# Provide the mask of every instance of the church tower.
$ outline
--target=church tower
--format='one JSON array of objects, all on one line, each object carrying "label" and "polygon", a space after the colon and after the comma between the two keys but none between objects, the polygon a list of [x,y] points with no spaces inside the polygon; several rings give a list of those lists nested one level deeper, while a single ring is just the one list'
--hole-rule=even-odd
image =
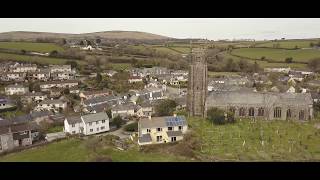
[{"label": "church tower", "polygon": [[187,108],[189,116],[195,116],[206,117],[205,106],[207,94],[207,69],[206,52],[204,48],[196,48],[191,50],[190,60],[189,65],[189,73],[187,97]]}]

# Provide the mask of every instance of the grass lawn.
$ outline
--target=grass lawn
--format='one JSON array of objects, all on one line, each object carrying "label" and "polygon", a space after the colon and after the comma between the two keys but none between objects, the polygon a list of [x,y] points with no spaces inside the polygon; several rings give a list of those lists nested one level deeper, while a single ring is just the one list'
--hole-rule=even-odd
[{"label": "grass lawn", "polygon": [[311,59],[320,57],[320,50],[312,49],[308,49],[288,50],[280,49],[260,48],[242,48],[240,49],[236,49],[232,51],[232,54],[248,58],[255,59],[260,59],[264,56],[267,60],[268,59],[272,60],[276,62],[285,62],[285,58],[292,57],[294,62],[299,62],[306,63]]},{"label": "grass lawn", "polygon": [[52,43],[41,43],[23,42],[0,42],[0,48],[7,49],[22,50],[40,52],[44,52],[42,53],[50,52],[54,50],[62,52],[64,49],[62,47]]},{"label": "grass lawn", "polygon": [[281,45],[280,46],[280,48],[295,48],[297,46],[299,48],[310,48],[310,43],[314,43],[315,44],[319,42],[318,40],[288,40],[284,41],[270,42],[262,43],[256,46],[257,47],[272,47],[277,44]]},{"label": "grass lawn", "polygon": [[[0,53],[0,60],[4,60],[6,61],[11,60],[16,61],[27,62],[31,62],[43,64],[63,64],[67,61],[72,59],[66,59],[56,58],[46,57],[34,56],[22,55],[6,53]],[[85,61],[73,60],[76,61],[78,64],[83,65],[87,63]]]},{"label": "grass lawn", "polygon": [[47,131],[47,133],[49,133],[62,132],[63,130],[63,126],[56,126],[49,128]]},{"label": "grass lawn", "polygon": [[86,142],[90,140],[67,139],[58,142],[54,142],[50,144],[44,146],[26,150],[21,152],[9,154],[4,156],[0,157],[0,162],[85,162],[89,161],[98,154],[100,156],[104,156],[111,157],[113,162],[167,162],[184,161],[188,161],[185,158],[177,156],[165,154],[157,153],[148,153],[140,152],[137,147],[132,148],[126,151],[117,150],[113,148],[107,147],[102,147],[98,146],[97,150],[95,153],[86,146]]},{"label": "grass lawn", "polygon": [[220,160],[225,161],[297,161],[320,161],[320,130],[317,130],[314,126],[314,122],[309,122],[303,123],[297,122],[275,121],[258,121],[254,123],[249,120],[243,120],[234,124],[220,125],[214,125],[207,121],[195,118],[189,118],[189,124],[199,139],[202,148],[198,150],[198,154],[208,161]]}]

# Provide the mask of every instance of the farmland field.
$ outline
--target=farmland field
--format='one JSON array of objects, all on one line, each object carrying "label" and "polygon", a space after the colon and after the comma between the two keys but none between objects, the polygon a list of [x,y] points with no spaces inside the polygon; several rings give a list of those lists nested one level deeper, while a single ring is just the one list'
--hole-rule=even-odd
[{"label": "farmland field", "polygon": [[[259,60],[255,60],[243,58],[244,59],[245,59],[250,62],[248,63],[253,63],[257,62],[261,68],[268,68],[285,67],[291,67],[291,68],[303,70],[307,68],[307,66],[306,64],[298,63],[289,63],[291,64],[285,63],[270,63],[266,61]],[[222,53],[223,57],[226,59],[231,58],[236,61],[238,61],[242,58],[237,57],[227,53]]]},{"label": "farmland field", "polygon": [[[11,60],[23,62],[30,62],[44,64],[63,64],[67,61],[72,59],[66,59],[56,58],[46,57],[34,56],[22,55],[6,53],[0,53],[0,61],[3,60],[8,61],[6,60]],[[79,64],[85,64],[85,61],[73,60],[75,61]]]},{"label": "farmland field", "polygon": [[28,51],[42,52],[43,53],[54,51],[54,50],[59,51],[63,51],[65,50],[61,47],[55,44],[51,43],[41,43],[23,42],[0,42],[0,48],[5,49],[23,50]]},{"label": "farmland field", "polygon": [[320,50],[312,49],[308,49],[288,50],[280,49],[260,48],[243,48],[239,49],[232,50],[232,54],[235,55],[252,59],[260,59],[264,56],[266,59],[271,60],[275,62],[284,62],[286,58],[291,57],[292,57],[294,62],[297,62],[306,63],[311,59],[320,57]]},{"label": "farmland field", "polygon": [[122,70],[127,70],[131,68],[131,64],[127,63],[112,63],[111,65],[113,70],[117,71]]},{"label": "farmland field", "polygon": [[317,43],[320,41],[316,40],[291,40],[287,41],[283,41],[271,42],[262,43],[256,46],[257,47],[273,47],[275,45],[279,44],[279,48],[296,48],[294,47],[301,48],[310,48],[310,43]]}]

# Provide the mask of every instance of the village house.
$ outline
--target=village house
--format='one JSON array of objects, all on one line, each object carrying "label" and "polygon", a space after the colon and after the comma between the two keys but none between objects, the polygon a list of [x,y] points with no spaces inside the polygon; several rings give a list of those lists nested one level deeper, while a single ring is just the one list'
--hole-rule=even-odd
[{"label": "village house", "polygon": [[101,90],[99,91],[84,91],[80,92],[79,97],[80,95],[80,98],[86,99],[90,99],[98,97],[108,96],[112,94],[112,91],[110,90]]},{"label": "village house", "polygon": [[54,99],[48,99],[43,101],[42,101],[36,106],[34,110],[37,111],[47,111],[60,112],[66,109],[67,107],[67,102],[63,101],[64,100]]},{"label": "village house", "polygon": [[15,85],[9,85],[5,87],[5,94],[8,95],[23,95],[29,92],[29,88],[23,85],[17,84],[13,84]]},{"label": "village house", "polygon": [[41,122],[45,121],[49,123],[53,123],[52,119],[51,121],[51,116],[54,114],[50,111],[33,111],[28,114],[14,117],[11,120],[12,122],[17,123],[21,123],[34,122],[40,125],[40,121]]},{"label": "village house", "polygon": [[26,77],[26,73],[14,72],[5,72],[1,74],[1,80],[4,81],[9,81],[20,82],[24,81]]},{"label": "village house", "polygon": [[142,90],[135,93],[135,96],[140,97],[145,100],[156,100],[168,98],[165,96],[164,95],[164,89],[162,88],[149,87],[151,88],[146,88]]},{"label": "village house", "polygon": [[38,103],[46,99],[47,99],[47,95],[41,92],[34,92],[34,91],[30,93],[29,92],[25,94],[25,95],[21,97],[22,102],[26,104],[27,104],[34,103],[32,102]]},{"label": "village house", "polygon": [[51,73],[62,72],[72,72],[72,70],[71,65],[49,65],[49,68]]},{"label": "village house", "polygon": [[37,65],[35,64],[20,64],[18,63],[10,67],[10,71],[20,73],[35,72],[37,69]]},{"label": "village house", "polygon": [[116,96],[111,95],[109,96],[105,96],[99,97],[88,99],[86,99],[82,101],[82,105],[85,107],[90,106],[94,106],[103,104],[107,104],[111,106],[114,105],[118,104],[118,103],[120,100],[120,98]]},{"label": "village house", "polygon": [[75,73],[73,72],[66,71],[62,72],[52,72],[50,75],[50,76],[53,81],[60,80],[70,80],[75,79]]},{"label": "village house", "polygon": [[9,151],[14,149],[14,148],[32,145],[33,141],[36,139],[39,134],[37,128],[31,123],[22,123],[14,124],[10,121],[6,120],[0,120],[0,152]]},{"label": "village house", "polygon": [[37,71],[28,73],[28,78],[29,80],[42,81],[48,81],[50,78],[50,70],[46,69],[38,69]]},{"label": "village house", "polygon": [[154,110],[153,105],[148,101],[146,101],[137,106],[137,111],[136,113],[138,117],[147,117],[151,116],[154,112]]},{"label": "village house", "polygon": [[288,74],[290,72],[288,71],[292,71],[291,70],[290,66],[289,68],[264,68],[264,72],[270,72],[268,73],[272,72],[279,73],[284,73]]},{"label": "village house", "polygon": [[106,132],[110,130],[109,125],[109,119],[108,115],[104,112],[100,112],[102,113],[91,114],[80,116],[75,116],[66,118],[64,122],[64,130],[66,133],[73,134],[78,134],[91,135],[99,133]]},{"label": "village house", "polygon": [[125,103],[127,104],[118,104],[111,109],[112,118],[116,118],[115,117],[119,116],[123,118],[133,116],[135,115],[135,108],[136,108],[134,104],[130,103]]},{"label": "village house", "polygon": [[68,80],[64,81],[56,81],[44,82],[40,83],[40,87],[41,91],[48,91],[52,88],[70,88],[76,86],[80,85],[79,84],[79,82],[75,80]]},{"label": "village house", "polygon": [[164,143],[175,142],[183,139],[183,135],[187,132],[188,127],[187,122],[184,116],[179,116],[173,115],[175,116],[161,117],[151,117],[141,119],[138,123],[138,144],[140,145],[155,144]]},{"label": "village house", "polygon": [[143,82],[143,79],[141,77],[137,76],[131,76],[131,78],[130,76],[128,80],[130,84],[131,83]]}]

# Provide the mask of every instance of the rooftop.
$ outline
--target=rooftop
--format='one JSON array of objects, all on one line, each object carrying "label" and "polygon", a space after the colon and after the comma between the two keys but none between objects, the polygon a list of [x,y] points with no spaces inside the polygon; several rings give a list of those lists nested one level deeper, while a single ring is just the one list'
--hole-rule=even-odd
[{"label": "rooftop", "polygon": [[85,115],[81,117],[84,122],[87,123],[99,121],[104,120],[109,120],[109,119],[108,115],[104,112],[99,112],[101,113],[91,114]]}]

